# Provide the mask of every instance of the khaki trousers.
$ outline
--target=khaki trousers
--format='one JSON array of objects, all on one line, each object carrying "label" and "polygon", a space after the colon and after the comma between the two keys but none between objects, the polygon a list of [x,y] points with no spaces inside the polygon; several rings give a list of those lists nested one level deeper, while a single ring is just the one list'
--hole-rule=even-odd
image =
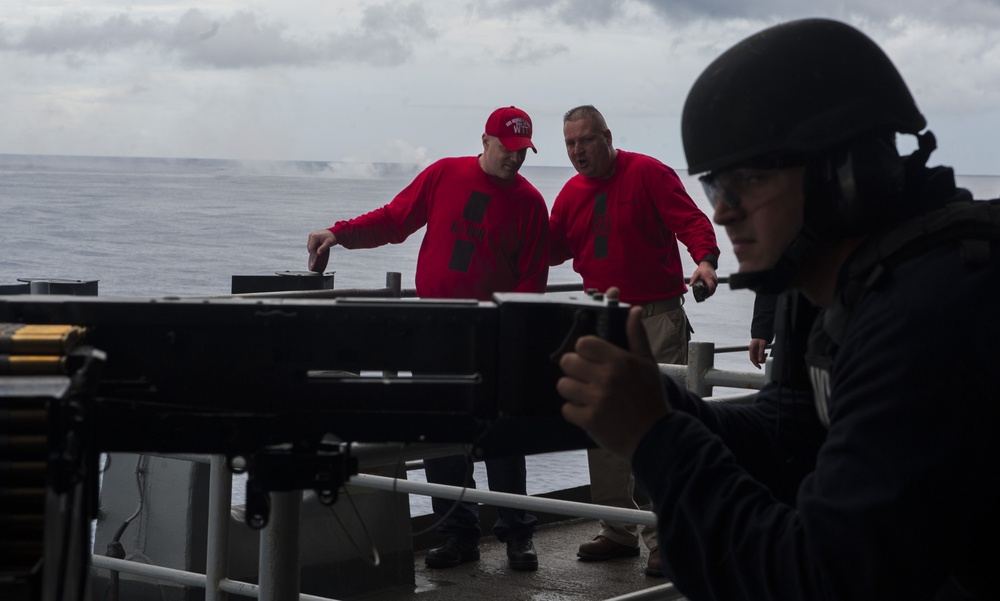
[{"label": "khaki trousers", "polygon": [[[660,363],[687,364],[687,352],[691,331],[683,306],[682,295],[671,298],[653,302],[643,306],[643,324],[646,330],[654,357]],[[588,449],[588,459],[591,487],[592,503],[637,510],[637,505],[633,497],[635,482],[628,462],[603,449]],[[657,548],[656,527],[643,526],[640,534],[636,525],[615,521],[601,520],[599,534],[621,545],[638,546],[638,537],[641,536],[648,549]]]}]

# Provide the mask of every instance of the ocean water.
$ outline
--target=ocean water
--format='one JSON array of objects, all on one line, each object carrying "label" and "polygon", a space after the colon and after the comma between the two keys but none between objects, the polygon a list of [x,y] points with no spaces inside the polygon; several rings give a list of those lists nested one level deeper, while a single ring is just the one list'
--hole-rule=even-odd
[{"label": "ocean water", "polygon": [[[98,280],[100,296],[228,295],[232,276],[306,270],[305,244],[308,233],[384,205],[415,176],[421,165],[308,162],[250,162],[192,159],[119,158],[0,155],[0,285],[16,284],[20,278]],[[420,231],[402,244],[354,252],[335,247],[329,266],[338,288],[382,288],[387,272],[401,272],[404,288],[412,288],[416,255],[421,237]],[[695,331],[694,340],[714,341],[718,347],[747,345],[753,294],[724,287],[705,303],[687,302],[686,309]],[[588,483],[585,453],[581,451],[528,458],[528,488],[531,495]],[[574,172],[571,167],[532,167],[530,159],[521,171],[551,204],[562,185]],[[958,180],[979,198],[1000,197],[1000,176],[962,176]],[[717,367],[742,371],[754,370],[744,351],[718,355]],[[724,232],[719,232],[721,276],[735,271],[736,265]],[[696,178],[680,173],[690,195],[708,215],[711,211]],[[579,283],[568,263],[551,269],[550,283]],[[412,496],[413,515],[429,512],[429,499]],[[483,487],[486,473],[477,465],[476,479]],[[422,479],[422,472],[413,472],[411,478]]]}]

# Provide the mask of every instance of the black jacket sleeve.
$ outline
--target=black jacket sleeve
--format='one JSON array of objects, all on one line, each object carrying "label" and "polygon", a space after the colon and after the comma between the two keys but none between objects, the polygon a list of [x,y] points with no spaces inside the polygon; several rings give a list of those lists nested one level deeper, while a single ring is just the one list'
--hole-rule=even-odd
[{"label": "black jacket sleeve", "polygon": [[686,392],[682,394],[672,380],[669,385],[677,390],[677,409],[694,415],[713,433],[722,438],[738,464],[757,480],[761,481],[782,501],[794,505],[796,492],[804,477],[813,470],[817,451],[826,437],[826,430],[818,418],[811,391],[791,388],[768,382],[758,393],[752,404],[729,404],[704,401]]},{"label": "black jacket sleeve", "polygon": [[767,340],[769,343],[773,341],[775,333],[775,314],[778,295],[759,293],[755,297],[751,325],[751,338]]},{"label": "black jacket sleeve", "polygon": [[869,293],[853,313],[829,378],[829,430],[815,454],[815,467],[801,481],[790,500],[764,465],[787,460],[788,453],[808,453],[809,435],[799,441],[759,430],[789,426],[782,413],[718,408],[691,397],[671,382],[665,384],[677,410],[658,422],[642,441],[631,461],[638,482],[649,495],[658,518],[660,549],[667,575],[691,601],[733,599],[776,601],[806,599],[940,599],[961,588],[971,598],[997,598],[1000,594],[996,565],[1000,565],[1000,470],[1000,439],[994,431],[1000,417],[1000,321],[994,311],[1000,304],[1000,256],[988,267],[964,265],[957,250],[931,253],[896,268],[891,279]]}]

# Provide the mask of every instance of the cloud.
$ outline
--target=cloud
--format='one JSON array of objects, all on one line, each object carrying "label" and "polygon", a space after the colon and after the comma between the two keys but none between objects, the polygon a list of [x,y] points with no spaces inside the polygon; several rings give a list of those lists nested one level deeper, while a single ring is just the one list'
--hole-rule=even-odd
[{"label": "cloud", "polygon": [[282,25],[259,20],[255,14],[248,12],[239,12],[225,19],[214,20],[196,8],[186,12],[175,25],[169,42],[163,45],[163,49],[177,54],[183,63],[227,69],[236,69],[278,65],[307,65],[321,61],[324,57],[321,46],[314,42],[290,36]]},{"label": "cloud", "polygon": [[[1000,0],[845,0],[813,5],[796,0],[437,0],[360,0],[355,2],[252,0],[213,0],[203,3],[143,0],[129,3],[92,1],[12,0],[0,12],[0,107],[8,117],[0,130],[0,151],[50,153],[423,163],[429,157],[465,155],[494,103],[523,105],[537,122],[540,153],[531,163],[565,165],[560,118],[566,107],[593,102],[613,121],[610,126],[625,147],[683,165],[679,131],[681,108],[693,80],[715,57],[741,39],[777,21],[819,14],[857,25],[884,48],[902,72],[944,149],[960,149],[969,155],[953,163],[982,172],[996,172],[998,151],[993,132],[1000,102]],[[584,85],[596,76],[600,85]]]},{"label": "cloud", "polygon": [[814,17],[827,17],[870,26],[884,25],[902,17],[944,27],[957,24],[982,23],[1000,24],[1000,5],[994,0],[969,0],[962,2],[941,2],[937,0],[846,0],[825,3],[819,8],[812,4],[794,0],[757,0],[753,2],[733,2],[729,0],[634,0],[649,7],[665,21],[699,19],[706,18],[715,20],[740,19],[768,22]]},{"label": "cloud", "polygon": [[967,117],[995,112],[1000,103],[1000,87],[996,82],[1000,81],[1000,43],[992,27],[972,24],[960,30],[952,27],[942,27],[907,19],[899,19],[877,35],[877,39],[899,68],[922,110],[947,115],[961,115]]},{"label": "cloud", "polygon": [[608,21],[616,18],[624,13],[628,0],[482,0],[471,7],[479,15],[490,18],[501,18],[507,20],[518,20],[536,14],[546,15],[562,23],[583,27]]},{"label": "cloud", "polygon": [[503,54],[498,57],[500,62],[513,65],[536,64],[544,61],[549,58],[569,52],[569,47],[562,43],[546,44],[540,44],[523,37],[519,37],[512,43]]},{"label": "cloud", "polygon": [[100,23],[95,23],[83,14],[64,15],[47,25],[36,25],[29,27],[19,42],[5,39],[4,49],[30,54],[45,55],[83,53],[101,55],[123,48],[132,47],[147,43],[162,43],[165,37],[167,23],[155,18],[135,22],[127,15],[121,15],[110,18]]},{"label": "cloud", "polygon": [[735,2],[731,0],[481,0],[473,7],[478,14],[489,17],[526,18],[528,14],[541,15],[563,24],[584,28],[640,17],[651,13],[667,24],[687,23],[698,20],[740,20],[753,21],[759,24],[794,19],[821,16],[854,22],[887,23],[901,15],[940,25],[959,24],[974,22],[1000,25],[1000,4],[995,0],[968,0],[961,2],[942,2],[938,0],[843,0],[833,3],[828,2],[817,8],[815,4],[794,0],[757,0],[753,2]]},{"label": "cloud", "polygon": [[137,19],[128,14],[120,14],[99,21],[84,13],[74,13],[28,27],[19,40],[0,30],[0,51],[46,56],[64,56],[68,65],[83,65],[87,58],[101,58],[116,51],[144,49],[174,58],[187,65],[222,69],[245,69],[280,65],[303,66],[332,62],[346,62],[379,66],[394,66],[406,62],[412,55],[415,41],[435,38],[438,33],[429,25],[422,4],[390,4],[366,6],[358,24],[348,30],[311,37],[294,34],[282,23],[269,20],[249,11],[238,11],[227,16],[215,17],[197,9],[189,9],[173,22],[159,17]]},{"label": "cloud", "polygon": [[604,2],[564,2],[556,4],[556,12],[560,19],[571,25],[584,25],[592,23],[600,23],[616,16],[622,9],[625,4],[624,0],[613,0]]},{"label": "cloud", "polygon": [[382,66],[394,66],[404,63],[413,51],[413,43],[415,39],[431,40],[437,37],[437,31],[428,24],[426,14],[422,5],[414,3],[406,5],[389,4],[365,8],[359,31],[331,38],[328,47],[328,53],[331,59],[372,64]]}]

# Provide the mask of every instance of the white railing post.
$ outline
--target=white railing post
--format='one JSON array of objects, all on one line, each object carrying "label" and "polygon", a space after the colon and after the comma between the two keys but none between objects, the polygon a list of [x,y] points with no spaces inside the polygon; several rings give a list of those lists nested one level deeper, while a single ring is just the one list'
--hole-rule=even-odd
[{"label": "white railing post", "polygon": [[690,342],[689,346],[686,385],[689,390],[702,397],[710,396],[712,392],[712,386],[706,382],[705,376],[714,366],[715,344],[710,342]]},{"label": "white railing post", "polygon": [[229,595],[220,588],[220,582],[228,577],[229,559],[229,532],[232,498],[232,475],[225,465],[225,457],[218,455],[211,455],[206,572],[206,601],[227,601]]},{"label": "white railing post", "polygon": [[259,573],[260,583],[260,591],[259,598],[263,601],[296,601],[299,597],[300,578],[299,569],[299,524],[303,494],[301,490],[285,492],[272,491],[268,493],[271,503],[268,523],[260,533]]},{"label": "white railing post", "polygon": [[286,492],[274,491],[267,493],[271,500],[270,520],[260,533],[260,601],[293,601],[299,598],[299,517],[302,512],[302,490]]}]

